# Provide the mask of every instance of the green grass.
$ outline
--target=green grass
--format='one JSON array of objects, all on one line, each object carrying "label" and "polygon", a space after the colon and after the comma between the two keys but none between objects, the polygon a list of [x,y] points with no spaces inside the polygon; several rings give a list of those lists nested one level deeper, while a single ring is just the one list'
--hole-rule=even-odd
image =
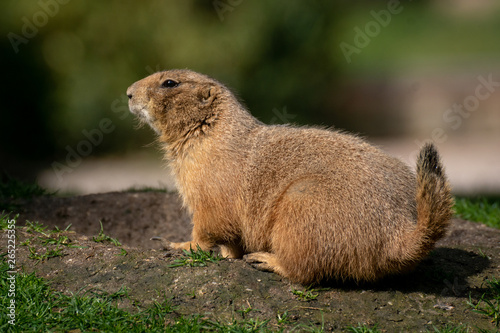
[{"label": "green grass", "polygon": [[[11,218],[9,213],[0,212],[0,230],[2,230],[13,229],[15,226],[15,222],[16,222],[19,215],[20,214],[18,214]],[[11,220],[15,220],[14,221],[13,223],[9,223],[13,221]]]},{"label": "green grass", "polygon": [[304,301],[309,301],[314,300],[318,297],[318,293],[313,293],[316,291],[313,289],[307,289],[303,291],[292,288],[292,294],[294,294],[299,300]]},{"label": "green grass", "polygon": [[51,193],[46,190],[35,183],[26,182],[6,175],[4,179],[0,180],[0,199],[13,199],[22,198],[26,199],[38,196],[47,195]]},{"label": "green grass", "polygon": [[183,249],[183,257],[175,260],[173,264],[168,267],[178,267],[182,266],[197,267],[204,267],[210,262],[214,263],[224,259],[218,254],[214,255],[211,251],[203,251],[197,244],[197,250],[190,249],[189,251]]},{"label": "green grass", "polygon": [[[428,331],[426,332],[441,333],[466,333],[470,330],[464,325],[454,326],[447,324],[441,328],[434,327],[432,331]],[[348,332],[357,333],[374,333],[385,332],[385,330],[380,330],[377,325],[370,327],[366,325],[359,324],[356,326],[349,326],[344,329]]]},{"label": "green grass", "polygon": [[[461,197],[455,199],[455,211],[457,216],[467,220],[483,223],[491,227],[500,228],[500,197],[465,198]],[[498,328],[500,325],[500,280],[493,277],[487,281],[488,288],[486,293],[484,293],[476,304],[470,298],[468,304],[472,307],[475,312],[491,317],[492,320]],[[438,331],[441,332],[466,332],[469,330],[465,327],[459,327],[452,329]]]},{"label": "green grass", "polygon": [[53,237],[44,238],[46,237],[39,237],[40,240],[43,245],[48,245],[65,246],[72,247],[75,245],[71,245],[71,240],[68,236],[64,235],[57,235]]},{"label": "green grass", "polygon": [[277,324],[280,326],[284,325],[289,324],[291,323],[291,319],[289,314],[286,310],[282,313],[278,311],[277,315],[276,316]]},{"label": "green grass", "polygon": [[37,196],[50,195],[54,194],[49,192],[35,183],[25,182],[9,176],[5,175],[4,177],[0,176],[0,211],[14,211],[19,209],[19,204],[11,201],[17,199],[29,199]]},{"label": "green grass", "polygon": [[469,328],[468,327],[464,325],[454,326],[447,324],[441,328],[434,327],[434,330],[431,332],[438,333],[465,333],[469,332]]},{"label": "green grass", "polygon": [[45,251],[37,251],[33,248],[29,246],[29,252],[31,253],[27,257],[33,260],[42,261],[51,258],[64,256],[65,255],[62,248],[58,246],[57,248],[53,249],[45,249]]},{"label": "green grass", "polygon": [[37,221],[33,222],[29,221],[26,221],[26,231],[29,233],[39,233],[47,236],[49,235],[45,232],[47,228],[48,227],[42,224]]},{"label": "green grass", "polygon": [[101,221],[99,221],[100,223],[100,231],[98,235],[99,236],[95,236],[92,238],[94,242],[106,242],[106,241],[111,243],[115,246],[121,246],[122,244],[115,238],[113,238],[103,233],[103,226]]},{"label": "green grass", "polygon": [[[149,330],[149,327],[156,327],[152,331],[157,331],[164,326],[164,321],[160,319],[172,310],[171,305],[164,303],[156,303],[153,307],[136,314],[127,313],[117,307],[117,300],[127,297],[126,291],[122,289],[113,294],[89,292],[81,292],[71,295],[66,295],[51,290],[46,282],[32,274],[17,273],[15,279],[16,293],[15,297],[16,311],[15,328],[8,323],[8,318],[4,316],[0,317],[0,331],[23,331],[42,332],[54,330],[61,331],[80,329],[82,331],[126,331],[137,332]],[[0,285],[2,295],[7,295],[8,285],[3,278]],[[2,308],[6,308],[11,300],[7,297],[3,297],[0,301]],[[1,272],[4,277],[7,273],[7,266],[2,262]]]},{"label": "green grass", "polygon": [[455,199],[455,211],[457,216],[467,220],[483,223],[491,227],[500,228],[500,198],[490,197],[492,198],[466,198],[460,197]]},{"label": "green grass", "polygon": [[[35,236],[32,238],[28,238],[18,246],[28,246],[29,252],[28,258],[33,260],[42,261],[50,258],[63,256],[66,255],[63,251],[64,247],[77,248],[81,246],[72,244],[71,240],[68,236],[59,234],[68,230],[71,225],[68,226],[65,230],[61,230],[57,227],[53,230],[47,231],[47,226],[37,222],[26,221],[26,232],[33,234],[39,234],[38,239],[42,245],[47,247],[44,249],[37,250],[30,246]],[[4,230],[5,221],[9,219],[10,214],[3,214],[0,218],[0,224]],[[17,220],[19,215],[15,215],[14,220]],[[55,248],[49,248],[49,246],[55,246]]]},{"label": "green grass", "polygon": [[357,326],[350,326],[346,328],[347,333],[348,332],[357,333],[377,333],[382,332],[378,329],[377,325],[375,325],[372,327],[371,328],[365,325],[358,324]]},{"label": "green grass", "polygon": [[494,277],[487,280],[487,290],[481,297],[478,302],[474,304],[474,303],[470,298],[468,303],[473,309],[476,312],[490,317],[497,327],[500,327],[500,280]]}]

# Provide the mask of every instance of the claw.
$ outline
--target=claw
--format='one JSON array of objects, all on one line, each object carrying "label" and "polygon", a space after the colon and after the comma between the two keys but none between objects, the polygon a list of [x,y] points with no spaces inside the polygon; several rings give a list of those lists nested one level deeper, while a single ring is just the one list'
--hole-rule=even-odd
[{"label": "claw", "polygon": [[243,259],[244,261],[250,264],[258,263],[262,263],[262,260],[261,260],[253,255],[253,253],[245,255],[244,254]]},{"label": "claw", "polygon": [[155,236],[153,237],[151,237],[150,240],[156,241],[160,241],[162,246],[164,250],[168,250],[172,249],[171,244],[170,242],[161,237]]},{"label": "claw", "polygon": [[271,253],[263,252],[255,252],[246,255],[243,257],[244,261],[248,263],[255,268],[262,271],[274,272],[280,274],[284,276],[283,271],[275,255]]}]

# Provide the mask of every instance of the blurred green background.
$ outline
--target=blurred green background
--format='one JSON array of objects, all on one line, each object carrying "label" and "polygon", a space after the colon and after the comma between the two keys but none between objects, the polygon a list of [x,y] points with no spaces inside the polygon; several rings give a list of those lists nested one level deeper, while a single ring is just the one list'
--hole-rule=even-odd
[{"label": "blurred green background", "polygon": [[[164,1],[4,0],[0,18],[2,37],[0,48],[3,77],[1,90],[0,169],[16,177],[33,178],[57,161],[64,165],[68,146],[74,149],[86,138],[83,133],[97,128],[104,117],[111,120],[114,128],[82,159],[110,155],[122,155],[142,149],[155,138],[149,129],[134,129],[134,118],[129,114],[125,92],[130,84],[158,70],[177,68],[187,68],[213,76],[233,89],[253,114],[266,123],[288,122],[333,126],[374,138],[409,138],[413,140],[427,140],[435,127],[444,127],[448,137],[472,133],[495,136],[500,130],[500,110],[492,98],[455,130],[443,121],[443,113],[454,103],[461,103],[466,96],[474,92],[478,76],[500,78],[500,7],[497,0],[442,1],[298,1],[202,0]],[[356,47],[356,27],[364,32],[366,44],[348,57],[342,52],[342,42]],[[398,10],[389,17],[383,16],[391,7]],[[378,22],[375,17],[382,15],[385,24]]]}]

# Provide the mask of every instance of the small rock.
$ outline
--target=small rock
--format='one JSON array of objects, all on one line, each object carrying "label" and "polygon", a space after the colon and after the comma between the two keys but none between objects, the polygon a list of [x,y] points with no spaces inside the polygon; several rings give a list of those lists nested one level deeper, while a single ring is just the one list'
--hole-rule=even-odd
[{"label": "small rock", "polygon": [[452,304],[439,304],[439,303],[435,305],[432,307],[444,310],[449,311],[455,308],[454,307]]}]

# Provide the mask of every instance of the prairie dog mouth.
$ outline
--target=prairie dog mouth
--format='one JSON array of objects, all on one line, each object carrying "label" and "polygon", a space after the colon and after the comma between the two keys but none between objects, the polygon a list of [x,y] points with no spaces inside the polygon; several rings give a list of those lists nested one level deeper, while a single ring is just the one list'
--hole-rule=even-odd
[{"label": "prairie dog mouth", "polygon": [[131,112],[132,113],[136,116],[141,123],[146,123],[158,134],[160,134],[160,131],[155,127],[154,123],[155,119],[151,116],[146,107],[132,104],[133,103],[129,103],[129,108]]}]

